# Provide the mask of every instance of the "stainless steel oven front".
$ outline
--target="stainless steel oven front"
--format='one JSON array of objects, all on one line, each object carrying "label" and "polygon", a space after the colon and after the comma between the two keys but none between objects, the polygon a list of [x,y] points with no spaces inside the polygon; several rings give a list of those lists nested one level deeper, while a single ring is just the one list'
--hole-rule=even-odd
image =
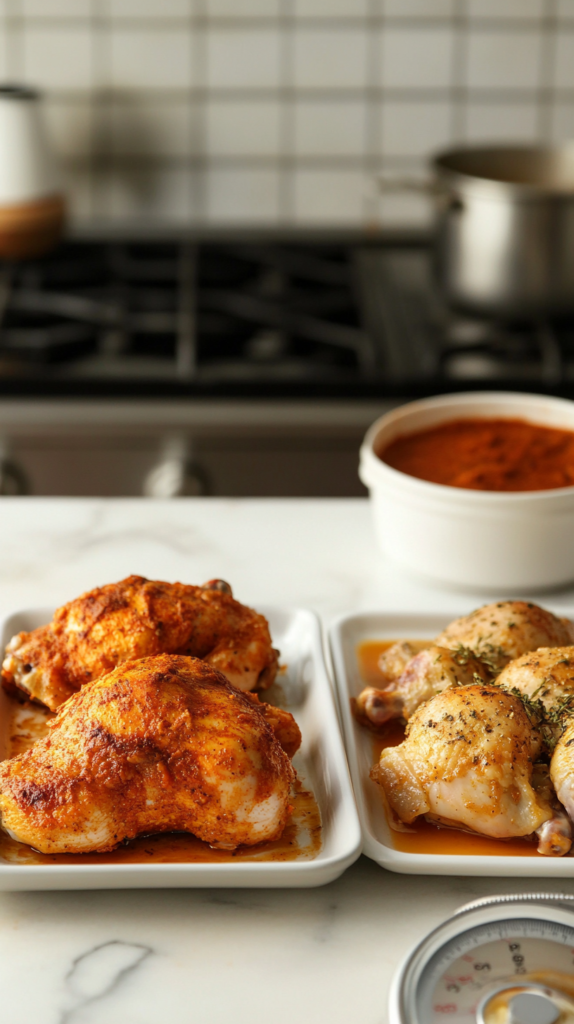
[{"label": "stainless steel oven front", "polygon": [[21,399],[0,401],[0,494],[28,494],[42,496],[126,496],[173,497],[185,495],[244,496],[358,496],[366,493],[357,476],[358,449],[367,426],[394,403],[386,402],[326,402],[188,401],[60,400]]}]

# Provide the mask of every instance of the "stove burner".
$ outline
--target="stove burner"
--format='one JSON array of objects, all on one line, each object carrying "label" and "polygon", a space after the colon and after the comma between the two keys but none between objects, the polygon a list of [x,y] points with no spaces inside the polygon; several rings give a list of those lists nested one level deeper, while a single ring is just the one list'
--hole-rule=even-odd
[{"label": "stove burner", "polygon": [[370,251],[363,254],[362,259],[371,294],[378,293],[379,303],[367,303],[367,327],[379,340],[379,350],[384,352],[387,369],[395,382],[403,381],[407,389],[426,392],[483,386],[505,388],[527,387],[531,390],[560,390],[568,387],[574,378],[574,322],[542,322],[505,323],[461,316],[448,309],[441,301],[433,281],[429,251],[422,248],[406,247],[402,249]]},{"label": "stove burner", "polygon": [[346,247],[328,246],[309,252],[304,246],[180,245],[69,243],[47,259],[19,267],[4,266],[0,279],[0,365],[10,363],[12,381],[20,362],[22,376],[30,375],[30,364],[69,364],[58,373],[69,380],[154,379],[194,383],[221,381],[250,382],[361,378],[374,366],[373,346],[359,323],[353,276],[352,253]]},{"label": "stove burner", "polygon": [[24,264],[0,266],[0,393],[69,394],[231,394],[249,396],[408,397],[464,388],[524,388],[568,394],[574,387],[574,323],[503,324],[456,316],[441,303],[433,283],[428,245],[422,242],[351,238],[341,241],[280,241],[119,242],[69,241],[45,259]]}]

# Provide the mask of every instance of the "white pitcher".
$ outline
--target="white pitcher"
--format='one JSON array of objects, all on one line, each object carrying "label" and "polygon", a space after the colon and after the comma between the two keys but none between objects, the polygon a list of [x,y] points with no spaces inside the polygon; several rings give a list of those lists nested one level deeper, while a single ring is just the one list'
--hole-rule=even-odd
[{"label": "white pitcher", "polygon": [[41,96],[36,90],[16,85],[0,85],[0,257],[18,259],[39,255],[56,243],[62,232],[65,215],[65,203],[57,166],[49,144],[42,112]]}]

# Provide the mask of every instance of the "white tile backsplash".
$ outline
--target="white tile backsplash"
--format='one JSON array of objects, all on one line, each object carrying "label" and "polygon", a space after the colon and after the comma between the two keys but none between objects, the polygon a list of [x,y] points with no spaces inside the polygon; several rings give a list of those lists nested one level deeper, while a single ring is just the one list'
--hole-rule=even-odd
[{"label": "white tile backsplash", "polygon": [[109,45],[109,83],[104,83],[120,89],[141,89],[147,92],[189,88],[194,80],[191,41],[187,33],[172,28],[113,26],[110,32]]},{"label": "white tile backsplash", "polygon": [[233,18],[239,20],[256,17],[274,18],[279,15],[281,8],[281,0],[234,0],[204,0],[206,14],[211,18]]},{"label": "white tile backsplash", "polygon": [[217,157],[224,156],[278,156],[280,151],[280,130],[281,110],[276,102],[267,99],[246,101],[209,99],[205,109],[206,135],[206,151],[209,156]]},{"label": "white tile backsplash", "polygon": [[468,49],[467,83],[470,88],[493,89],[536,89],[540,81],[541,47],[541,36],[533,30],[515,29],[510,31],[482,30],[474,28],[469,32]]},{"label": "white tile backsplash", "polygon": [[40,17],[44,19],[57,18],[72,18],[76,19],[89,18],[92,12],[92,5],[91,0],[20,0],[20,11],[26,17]]},{"label": "white tile backsplash", "polygon": [[294,0],[294,8],[295,16],[301,18],[309,17],[318,18],[351,17],[360,19],[365,17],[368,12],[368,0]]},{"label": "white tile backsplash", "polygon": [[428,196],[411,192],[396,192],[381,196],[378,205],[378,219],[382,225],[392,228],[429,226],[432,221],[433,211],[431,202]]},{"label": "white tile backsplash", "polygon": [[[557,88],[566,88],[570,89],[574,88],[574,30],[569,30],[562,26],[556,42],[556,59],[554,73],[554,83]],[[572,5],[574,9],[574,0],[573,0]]]},{"label": "white tile backsplash", "polygon": [[206,83],[208,88],[229,89],[239,88],[246,89],[267,89],[279,86],[280,76],[280,37],[278,28],[251,28],[217,29],[209,29],[207,34],[206,71]]},{"label": "white tile backsplash", "polygon": [[431,102],[407,101],[396,102],[389,101],[382,106],[381,117],[381,151],[385,156],[396,157],[424,157],[437,150],[446,147],[452,140],[452,112],[448,104],[438,101]]},{"label": "white tile backsplash", "polygon": [[297,101],[294,110],[294,149],[297,156],[305,157],[326,156],[357,156],[363,152],[366,144],[366,106],[362,100],[337,101],[333,99],[317,101]]},{"label": "white tile backsplash", "polygon": [[383,0],[385,15],[391,17],[426,19],[431,18],[448,18],[454,14],[455,0]]},{"label": "white tile backsplash", "polygon": [[300,223],[319,224],[339,224],[356,223],[364,218],[366,185],[364,175],[361,171],[334,170],[299,170],[295,172],[294,183],[295,209],[295,220]]},{"label": "white tile backsplash", "polygon": [[367,33],[365,29],[351,29],[342,27],[298,29],[294,30],[293,49],[293,82],[298,87],[308,89],[326,89],[365,88],[367,81]]},{"label": "white tile backsplash", "polygon": [[473,142],[491,142],[505,144],[515,142],[534,142],[537,136],[538,124],[538,108],[535,102],[519,103],[487,103],[474,101],[469,103],[466,116],[466,140]]},{"label": "white tile backsplash", "polygon": [[193,9],[192,0],[161,0],[161,4],[154,0],[107,0],[109,15],[113,20],[127,18],[160,20],[164,22],[173,19],[184,19],[190,17]]},{"label": "white tile backsplash", "polygon": [[537,20],[541,18],[544,12],[544,0],[468,0],[467,12],[471,18]]},{"label": "white tile backsplash", "polygon": [[272,170],[245,168],[224,168],[214,167],[208,178],[207,187],[207,220],[212,223],[232,224],[237,223],[276,223],[279,216],[279,171]]},{"label": "white tile backsplash", "polygon": [[556,12],[559,18],[566,19],[570,19],[574,20],[574,0],[555,0],[556,6]]},{"label": "white tile backsplash", "polygon": [[49,89],[87,90],[94,86],[93,68],[93,38],[88,27],[81,27],[66,25],[50,26],[38,25],[32,22],[25,26],[22,35],[23,74],[27,82]]},{"label": "white tile backsplash", "polygon": [[574,105],[571,101],[566,103],[560,102],[554,106],[552,121],[552,140],[558,143],[569,142],[574,142]]},{"label": "white tile backsplash", "polygon": [[125,219],[144,218],[151,221],[169,222],[188,221],[192,215],[191,202],[190,173],[187,169],[158,164],[143,166],[139,163],[119,166],[110,172],[108,184],[105,194],[105,215],[111,218]]},{"label": "white tile backsplash", "polygon": [[383,87],[423,89],[432,88],[447,88],[453,81],[453,47],[454,35],[452,27],[440,27],[431,25],[424,28],[392,27],[382,31],[380,39],[380,80]]},{"label": "white tile backsplash", "polygon": [[63,168],[74,216],[203,221],[211,223],[362,223],[378,218],[386,224],[422,223],[428,215],[428,203],[418,195],[375,195],[375,175],[422,174],[430,152],[467,141],[530,141],[574,138],[574,0],[0,0],[0,77],[26,81],[45,89],[47,126]]}]

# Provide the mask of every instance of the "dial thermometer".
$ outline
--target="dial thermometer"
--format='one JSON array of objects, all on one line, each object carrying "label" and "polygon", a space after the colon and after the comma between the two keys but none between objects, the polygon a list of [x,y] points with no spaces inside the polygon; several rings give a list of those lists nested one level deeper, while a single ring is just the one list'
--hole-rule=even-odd
[{"label": "dial thermometer", "polygon": [[432,932],[409,954],[395,976],[390,995],[390,1024],[574,1024],[574,896],[542,894],[490,897],[467,905]]}]

